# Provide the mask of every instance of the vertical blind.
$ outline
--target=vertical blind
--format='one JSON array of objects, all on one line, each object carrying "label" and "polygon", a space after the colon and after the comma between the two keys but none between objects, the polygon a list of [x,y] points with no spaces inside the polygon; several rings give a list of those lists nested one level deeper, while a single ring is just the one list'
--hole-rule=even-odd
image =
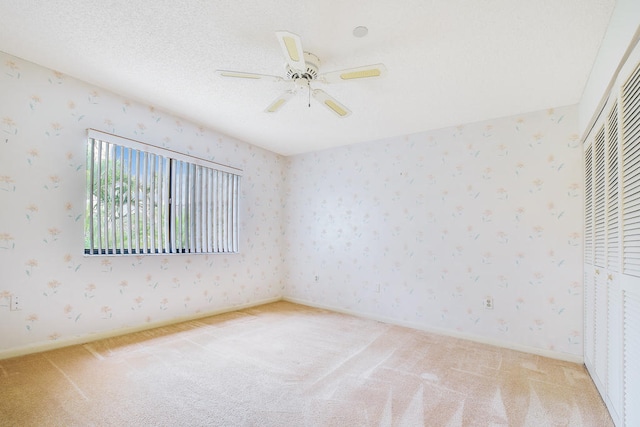
[{"label": "vertical blind", "polygon": [[239,213],[239,194],[240,176],[237,169],[108,134],[90,130],[87,144],[87,199],[85,229],[85,254],[92,254],[223,253],[238,253]]}]

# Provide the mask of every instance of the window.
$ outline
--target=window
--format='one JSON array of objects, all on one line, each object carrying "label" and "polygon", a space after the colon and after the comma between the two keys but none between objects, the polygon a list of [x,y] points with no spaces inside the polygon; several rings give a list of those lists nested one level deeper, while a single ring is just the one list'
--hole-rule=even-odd
[{"label": "window", "polygon": [[90,129],[87,144],[87,199],[85,223],[85,254],[91,255],[193,253],[238,253],[238,213],[240,170],[124,138]]}]

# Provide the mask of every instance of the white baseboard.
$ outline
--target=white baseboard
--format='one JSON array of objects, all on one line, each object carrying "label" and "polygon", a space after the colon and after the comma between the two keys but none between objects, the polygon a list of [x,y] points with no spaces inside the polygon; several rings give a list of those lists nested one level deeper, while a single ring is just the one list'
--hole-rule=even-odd
[{"label": "white baseboard", "polygon": [[0,351],[0,360],[35,353],[76,345],[155,328],[239,310],[279,301],[285,301],[308,306],[370,319],[396,325],[441,335],[448,336],[547,357],[580,364],[584,363],[583,357],[534,347],[525,346],[509,342],[447,329],[430,327],[414,322],[409,322],[387,317],[338,308],[302,299],[286,297],[276,297],[207,312],[188,316],[184,316],[163,321],[102,332],[72,337]]},{"label": "white baseboard", "polygon": [[192,315],[178,317],[162,321],[124,328],[95,333],[84,334],[79,336],[70,337],[57,340],[40,343],[31,344],[26,346],[4,350],[0,350],[0,360],[6,359],[19,356],[47,351],[75,345],[84,344],[102,339],[110,338],[130,333],[133,333],[156,328],[178,323],[195,320],[216,315],[266,304],[282,300],[282,297],[275,297],[245,304],[232,306],[207,312],[199,313]]},{"label": "white baseboard", "polygon": [[351,315],[358,317],[366,318],[387,323],[419,330],[440,335],[448,336],[509,349],[559,360],[580,364],[584,364],[583,357],[571,354],[533,347],[526,346],[510,342],[487,337],[464,333],[449,329],[429,327],[415,322],[410,322],[351,310],[338,308],[321,304],[311,301],[296,298],[282,297],[284,301]]}]

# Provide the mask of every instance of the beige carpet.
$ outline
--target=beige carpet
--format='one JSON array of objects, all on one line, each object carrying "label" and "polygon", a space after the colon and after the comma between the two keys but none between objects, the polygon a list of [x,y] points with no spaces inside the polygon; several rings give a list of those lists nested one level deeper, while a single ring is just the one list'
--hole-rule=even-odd
[{"label": "beige carpet", "polygon": [[0,361],[0,425],[5,426],[430,426],[611,426],[611,420],[583,366],[427,333],[285,302],[281,302],[74,347]]}]

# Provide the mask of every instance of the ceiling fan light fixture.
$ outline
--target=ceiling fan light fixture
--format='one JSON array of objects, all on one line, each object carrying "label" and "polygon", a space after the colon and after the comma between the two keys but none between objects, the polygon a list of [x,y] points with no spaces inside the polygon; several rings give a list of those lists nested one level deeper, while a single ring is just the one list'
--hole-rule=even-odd
[{"label": "ceiling fan light fixture", "polygon": [[381,76],[381,71],[378,68],[363,70],[341,73],[340,78],[343,80],[366,78],[377,77]]}]

